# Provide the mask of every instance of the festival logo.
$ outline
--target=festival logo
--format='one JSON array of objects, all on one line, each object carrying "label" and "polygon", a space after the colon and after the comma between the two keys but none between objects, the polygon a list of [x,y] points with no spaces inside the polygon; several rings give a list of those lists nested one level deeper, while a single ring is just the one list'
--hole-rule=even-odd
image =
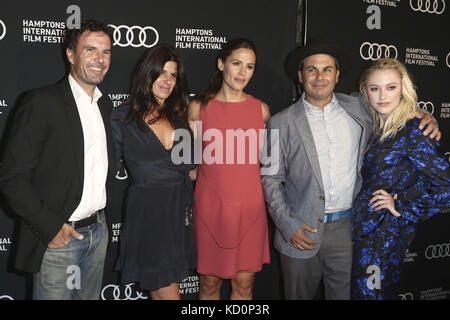
[{"label": "festival logo", "polygon": [[401,0],[362,0],[364,3],[369,4],[380,6],[393,7],[398,7],[399,4]]},{"label": "festival logo", "polygon": [[179,289],[180,295],[190,294],[194,294],[199,292],[199,280],[198,276],[189,276],[189,277],[183,280],[179,285]]},{"label": "festival logo", "polygon": [[437,288],[434,288],[426,290],[421,291],[420,294],[420,300],[448,300],[449,298],[449,290],[445,290],[441,287]]},{"label": "festival logo", "polygon": [[432,102],[428,101],[420,101],[417,103],[417,107],[423,110],[429,112],[432,116],[434,113],[434,104]]},{"label": "festival logo", "polygon": [[112,231],[111,241],[112,243],[117,242],[119,242],[121,230],[122,223],[120,221],[119,223],[115,223],[111,225],[111,233]]},{"label": "festival logo", "polygon": [[376,43],[365,42],[360,45],[360,55],[362,59],[367,60],[377,60],[381,58],[391,58],[396,59],[398,55],[398,49],[393,45],[380,44]]},{"label": "festival logo", "polygon": [[136,289],[134,284],[120,285],[113,284],[109,284],[103,288],[101,292],[101,296],[102,300],[138,300],[149,299],[142,292]]},{"label": "festival logo", "polygon": [[407,293],[399,294],[400,299],[403,300],[414,300],[414,297],[412,293],[408,292]]},{"label": "festival logo", "polygon": [[441,109],[440,118],[442,119],[446,119],[450,118],[450,103],[448,102],[442,102],[441,105]]},{"label": "festival logo", "polygon": [[198,29],[178,27],[175,30],[175,48],[183,49],[204,50],[221,50],[223,44],[227,42],[226,37],[222,36],[215,36],[213,29]]},{"label": "festival logo", "polygon": [[439,60],[438,56],[434,55],[431,54],[431,50],[429,49],[415,48],[411,48],[407,47],[406,49],[405,58],[405,64],[416,65],[422,66],[435,67],[437,62],[439,61]]},{"label": "festival logo", "polygon": [[410,6],[412,10],[424,13],[434,14],[438,14],[438,15],[442,14],[445,10],[446,6],[445,0],[410,0]]},{"label": "festival logo", "polygon": [[0,115],[4,114],[3,113],[3,109],[7,107],[8,106],[6,101],[5,99],[1,99],[0,97]]},{"label": "festival logo", "polygon": [[448,156],[448,160],[450,163],[450,152],[446,152],[445,155],[447,158]]},{"label": "festival logo", "polygon": [[111,94],[108,94],[109,97],[113,104],[113,107],[116,108],[120,106],[129,98],[129,94],[127,93],[115,93]]},{"label": "festival logo", "polygon": [[442,243],[444,244],[440,244],[430,245],[426,248],[425,253],[425,257],[427,260],[450,257],[450,243]]},{"label": "festival logo", "polygon": [[9,248],[12,243],[11,238],[9,237],[3,237],[5,238],[0,238],[0,253],[3,252],[7,252]]},{"label": "festival logo", "polygon": [[119,169],[116,174],[116,179],[119,180],[124,180],[128,179],[128,174],[126,169],[124,165],[123,166],[123,161],[124,160],[120,159],[121,163],[121,165]]},{"label": "festival logo", "polygon": [[5,23],[1,20],[0,21],[0,40],[1,40],[5,37],[6,33],[6,27]]},{"label": "festival logo", "polygon": [[58,44],[63,42],[64,30],[66,26],[65,22],[51,21],[38,20],[22,19],[23,42],[36,43],[45,43]]},{"label": "festival logo", "polygon": [[406,263],[415,262],[418,256],[418,253],[416,252],[411,252],[408,247],[405,253],[404,260],[403,258],[403,263]]},{"label": "festival logo", "polygon": [[159,35],[158,30],[151,26],[133,26],[121,25],[117,26],[112,24],[107,25],[113,30],[112,39],[113,37],[113,46],[127,47],[130,46],[135,48],[142,47],[150,48],[154,46],[158,43],[159,39]]}]

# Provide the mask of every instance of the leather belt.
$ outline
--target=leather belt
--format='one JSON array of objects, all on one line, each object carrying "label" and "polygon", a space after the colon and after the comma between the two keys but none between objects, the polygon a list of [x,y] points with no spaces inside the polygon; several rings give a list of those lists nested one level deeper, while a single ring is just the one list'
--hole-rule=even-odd
[{"label": "leather belt", "polygon": [[334,221],[338,221],[338,220],[347,218],[351,216],[352,214],[352,210],[351,208],[344,211],[340,211],[326,214],[324,216],[323,223],[326,223],[324,224]]},{"label": "leather belt", "polygon": [[92,225],[93,224],[100,221],[100,211],[96,211],[96,212],[89,216],[89,217],[76,221],[67,221],[66,223],[70,225],[76,229]]}]

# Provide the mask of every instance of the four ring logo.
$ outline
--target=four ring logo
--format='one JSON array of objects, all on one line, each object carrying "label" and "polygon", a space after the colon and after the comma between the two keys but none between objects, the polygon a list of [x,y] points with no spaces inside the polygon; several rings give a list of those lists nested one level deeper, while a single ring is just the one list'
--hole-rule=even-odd
[{"label": "four ring logo", "polygon": [[139,26],[131,26],[121,25],[117,26],[110,24],[108,26],[113,29],[113,45],[118,45],[122,47],[132,46],[133,47],[139,47],[143,46],[147,48],[153,47],[158,43],[159,39],[159,33],[154,27],[148,26],[143,27]]},{"label": "four ring logo", "polygon": [[450,162],[450,152],[446,152],[445,155],[446,156],[448,157],[448,161]]},{"label": "four ring logo", "polygon": [[424,101],[420,101],[417,103],[417,107],[423,110],[428,111],[432,116],[434,113],[434,107],[433,103],[429,101],[425,102]]},{"label": "four ring logo", "polygon": [[446,6],[445,1],[445,0],[410,0],[410,7],[415,11],[419,11],[421,12],[433,14],[433,13],[438,14],[442,14],[444,11]]},{"label": "four ring logo", "polygon": [[411,293],[405,293],[403,294],[399,294],[399,296],[401,299],[402,300],[414,300],[413,298],[413,294]]},{"label": "four ring logo", "polygon": [[365,60],[377,60],[381,58],[392,58],[396,59],[398,55],[397,48],[393,45],[380,44],[376,43],[364,42],[360,47],[360,56]]},{"label": "four ring logo", "polygon": [[11,296],[5,295],[1,296],[0,295],[0,300],[14,300]]},{"label": "four ring logo", "polygon": [[[109,284],[102,289],[101,296],[102,300],[108,300],[111,296],[112,295],[113,300],[128,300],[149,299],[140,292],[134,289],[133,291],[134,284],[128,284],[124,286]],[[105,297],[105,294],[107,294],[107,297]],[[123,291],[122,293],[122,289],[124,289]]]},{"label": "four ring logo", "polygon": [[450,68],[450,61],[449,63],[450,52],[449,52],[446,57],[446,63],[449,68]]},{"label": "four ring logo", "polygon": [[[126,180],[128,178],[128,174],[124,166],[122,165],[120,169],[117,171],[116,175],[116,179],[121,180]],[[121,163],[123,162],[121,158]]]},{"label": "four ring logo", "polygon": [[443,244],[431,245],[427,247],[425,251],[425,255],[426,259],[430,260],[431,259],[441,258],[450,257],[450,243],[445,243]]},{"label": "four ring logo", "polygon": [[0,40],[2,40],[6,34],[6,26],[2,20],[0,20]]}]

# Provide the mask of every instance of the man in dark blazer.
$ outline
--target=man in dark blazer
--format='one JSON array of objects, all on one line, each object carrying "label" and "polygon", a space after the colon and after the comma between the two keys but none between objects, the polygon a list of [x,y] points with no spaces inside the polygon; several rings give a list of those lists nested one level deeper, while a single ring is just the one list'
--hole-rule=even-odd
[{"label": "man in dark blazer", "polygon": [[108,231],[105,221],[106,200],[111,198],[112,187],[115,171],[112,139],[109,119],[113,106],[107,95],[102,95],[97,86],[103,79],[109,69],[111,50],[111,39],[106,25],[93,20],[82,22],[80,29],[66,30],[66,53],[70,66],[70,74],[58,83],[30,91],[24,97],[14,117],[0,169],[0,188],[13,211],[21,218],[14,267],[33,274],[33,299],[99,299],[108,237]]},{"label": "man in dark blazer", "polygon": [[[271,158],[279,160],[276,164],[266,163],[261,169],[263,189],[269,212],[276,226],[275,248],[279,251],[286,299],[313,299],[322,278],[325,286],[325,299],[347,300],[350,296],[350,280],[352,256],[351,224],[352,202],[360,189],[362,181],[360,171],[366,147],[373,130],[373,123],[368,110],[360,98],[334,92],[335,86],[348,63],[345,52],[333,45],[315,41],[293,51],[287,58],[286,65],[289,76],[303,85],[304,93],[297,102],[269,119],[267,126],[270,144],[264,154],[271,154]],[[431,120],[431,116],[425,116],[421,124],[422,127]],[[436,128],[430,124],[423,134],[427,134]],[[277,130],[279,139],[272,139],[273,130]],[[270,167],[279,169],[268,174]],[[440,135],[437,129],[430,136]]]}]

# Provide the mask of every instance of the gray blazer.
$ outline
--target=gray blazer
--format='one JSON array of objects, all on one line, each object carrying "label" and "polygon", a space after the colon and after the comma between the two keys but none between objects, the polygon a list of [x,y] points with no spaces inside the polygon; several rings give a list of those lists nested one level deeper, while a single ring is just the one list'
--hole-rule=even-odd
[{"label": "gray blazer", "polygon": [[[267,175],[267,167],[274,164],[263,164],[261,171],[263,189],[269,212],[276,226],[275,241],[275,248],[285,255],[296,258],[308,258],[314,256],[320,248],[323,231],[323,220],[325,208],[324,190],[318,157],[314,141],[302,100],[300,98],[296,103],[275,115],[267,122],[268,137],[264,152],[269,155],[277,150],[279,151],[278,170]],[[336,98],[344,109],[362,128],[362,135],[359,142],[358,167],[358,173],[353,198],[357,195],[361,187],[362,179],[360,171],[364,155],[364,151],[372,131],[372,120],[368,110],[361,98],[343,94],[335,93]],[[314,250],[299,250],[293,247],[289,240],[299,229],[305,223],[317,229],[317,234],[305,231],[305,235],[318,241]],[[279,139],[270,139],[274,133],[269,129],[279,129]]]}]

